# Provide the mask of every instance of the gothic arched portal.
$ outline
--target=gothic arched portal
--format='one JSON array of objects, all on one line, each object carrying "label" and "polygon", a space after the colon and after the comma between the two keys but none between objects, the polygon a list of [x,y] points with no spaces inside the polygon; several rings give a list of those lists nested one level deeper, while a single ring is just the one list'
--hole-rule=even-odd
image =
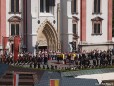
[{"label": "gothic arched portal", "polygon": [[58,40],[57,33],[55,29],[51,24],[49,21],[46,21],[42,23],[40,27],[39,26],[37,33],[38,31],[37,37],[37,41],[39,48],[47,48],[48,50],[57,51],[58,49]]}]

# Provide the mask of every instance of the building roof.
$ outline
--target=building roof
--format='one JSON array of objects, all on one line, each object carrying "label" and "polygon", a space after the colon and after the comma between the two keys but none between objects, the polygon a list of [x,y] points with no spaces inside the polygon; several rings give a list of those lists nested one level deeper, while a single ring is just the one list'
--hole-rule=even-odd
[{"label": "building roof", "polygon": [[6,64],[0,64],[0,78],[3,74],[4,76],[4,74],[7,70],[8,69],[8,65]]},{"label": "building roof", "polygon": [[98,69],[84,70],[74,71],[66,72],[62,72],[61,75],[64,76],[75,76],[84,75],[97,74],[107,73],[114,72],[114,68],[106,68],[102,69]]},{"label": "building roof", "polygon": [[60,79],[61,77],[61,76],[59,72],[55,72],[45,71],[42,77],[39,82],[40,83],[38,83],[34,86],[50,86],[49,83],[50,85],[49,81],[50,83],[50,79]]},{"label": "building roof", "polygon": [[35,81],[35,85],[33,86],[49,86],[50,84],[50,79],[59,79],[60,81],[60,86],[94,86],[98,85],[98,80],[96,79],[90,79],[74,78],[74,77],[82,75],[87,75],[96,74],[109,73],[114,72],[114,68],[97,69],[85,70],[76,71],[64,72],[56,72],[50,71],[38,70],[23,68],[20,67],[20,68],[9,66],[4,64],[0,64],[0,75],[2,75],[6,72],[8,71],[13,72],[11,71],[24,72],[32,72],[36,74],[37,74],[37,81]]},{"label": "building roof", "polygon": [[39,80],[39,84],[38,82],[35,86],[50,86],[50,79],[59,79],[60,83],[59,81],[60,85],[61,86],[94,86],[99,83],[98,82],[96,79],[83,79],[71,77],[61,77],[61,73],[59,72],[53,72],[45,71],[40,81]]},{"label": "building roof", "polygon": [[60,86],[96,86],[98,83],[99,82],[95,79],[83,79],[70,77],[69,78],[67,77],[63,77],[62,80],[62,82]]},{"label": "building roof", "polygon": [[[42,79],[41,78],[45,71],[43,70],[38,70],[30,68],[26,68],[20,67],[10,66],[3,64],[1,64],[0,67],[0,73],[2,77],[0,79],[0,86],[3,85],[11,85],[12,86],[13,82],[12,84],[13,77],[11,76],[13,76],[13,72],[17,72],[18,73],[20,77],[23,77],[21,78],[19,78],[19,85],[25,85],[29,86],[30,84],[30,86],[36,83],[40,83],[38,82]],[[24,79],[22,78],[24,77]],[[29,78],[26,78],[27,77]]]}]

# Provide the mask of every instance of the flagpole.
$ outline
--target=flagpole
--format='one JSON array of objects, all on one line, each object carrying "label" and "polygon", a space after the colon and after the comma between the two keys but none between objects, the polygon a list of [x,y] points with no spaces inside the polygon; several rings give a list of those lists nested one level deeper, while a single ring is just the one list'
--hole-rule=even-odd
[{"label": "flagpole", "polygon": [[19,86],[19,74],[18,73],[13,71],[13,86]]},{"label": "flagpole", "polygon": [[13,61],[15,67],[15,63],[14,59],[15,57],[14,56],[15,44],[15,35],[14,38],[13,43],[14,41],[13,47],[13,51],[12,53],[13,57]]},{"label": "flagpole", "polygon": [[14,71],[12,72],[13,74],[12,73],[13,80],[13,86],[14,86]]}]

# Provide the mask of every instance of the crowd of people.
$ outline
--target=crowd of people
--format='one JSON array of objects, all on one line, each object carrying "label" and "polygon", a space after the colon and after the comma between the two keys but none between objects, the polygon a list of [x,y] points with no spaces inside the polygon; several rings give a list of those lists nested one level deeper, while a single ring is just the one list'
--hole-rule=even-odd
[{"label": "crowd of people", "polygon": [[39,50],[39,51],[36,55],[32,55],[34,54],[28,52],[24,53],[23,52],[18,54],[18,58],[17,61],[14,61],[13,59],[13,55],[12,53],[3,55],[1,53],[0,58],[0,62],[3,63],[11,65],[11,64],[18,65],[23,65],[27,64],[31,67],[33,66],[34,68],[38,67],[39,69],[41,65],[47,65],[47,67],[49,67],[48,64],[49,60],[56,61],[58,63],[60,63],[64,65],[72,65],[78,68],[82,67],[84,68],[91,67],[104,66],[113,65],[114,63],[112,55],[113,55],[113,51],[110,49],[106,50],[108,51],[95,50],[89,51],[85,51],[85,50],[81,52],[77,53],[76,52],[72,52],[64,53],[51,51],[43,50]]}]

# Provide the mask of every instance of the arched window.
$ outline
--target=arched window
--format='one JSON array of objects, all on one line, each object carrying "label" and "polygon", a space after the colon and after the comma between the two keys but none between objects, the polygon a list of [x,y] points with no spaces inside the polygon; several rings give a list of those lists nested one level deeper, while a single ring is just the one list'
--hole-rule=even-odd
[{"label": "arched window", "polygon": [[19,35],[19,23],[11,23],[11,31],[10,29],[11,33],[11,36]]},{"label": "arched window", "polygon": [[92,35],[102,35],[102,21],[103,19],[99,17],[96,17],[90,20],[92,20]]},{"label": "arched window", "polygon": [[78,35],[78,24],[79,18],[78,18],[74,16],[72,18],[72,30],[73,36],[73,40],[76,40]]},{"label": "arched window", "polygon": [[14,16],[8,19],[8,20],[10,24],[10,31],[9,29],[10,33],[10,36],[20,35],[20,29],[22,18],[21,18],[17,16]]}]

